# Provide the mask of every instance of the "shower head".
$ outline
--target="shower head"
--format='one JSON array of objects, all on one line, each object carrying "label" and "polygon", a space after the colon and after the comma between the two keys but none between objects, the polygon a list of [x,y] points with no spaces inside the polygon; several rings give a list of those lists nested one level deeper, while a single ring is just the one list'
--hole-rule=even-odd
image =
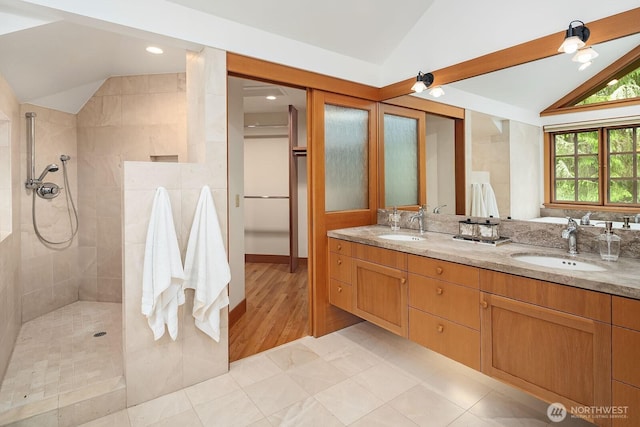
[{"label": "shower head", "polygon": [[55,172],[58,171],[59,167],[55,164],[49,164],[49,165],[45,167],[45,168],[37,180],[38,181],[42,182],[42,181],[47,174],[47,173],[51,172]]},{"label": "shower head", "polygon": [[62,154],[60,157],[60,161],[64,162],[63,163],[70,160],[71,158],[71,157],[65,154]]}]

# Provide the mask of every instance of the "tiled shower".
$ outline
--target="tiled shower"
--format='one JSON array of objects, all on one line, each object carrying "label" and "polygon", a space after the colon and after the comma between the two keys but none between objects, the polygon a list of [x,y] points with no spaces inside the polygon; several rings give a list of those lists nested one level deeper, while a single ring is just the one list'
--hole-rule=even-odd
[{"label": "tiled shower", "polygon": [[[133,228],[124,229],[124,162],[144,162],[143,169],[155,161],[185,162],[197,160],[202,171],[189,185],[195,188],[208,183],[221,198],[218,210],[221,224],[226,228],[226,169],[210,158],[211,153],[226,155],[226,124],[205,128],[204,124],[226,119],[226,86],[224,52],[206,48],[201,54],[187,54],[187,67],[197,67],[192,89],[207,94],[192,97],[189,118],[186,73],[109,77],[76,115],[27,104],[18,105],[10,88],[0,76],[0,109],[10,117],[19,140],[12,139],[12,183],[14,212],[18,212],[11,235],[0,243],[2,266],[0,292],[3,301],[0,331],[0,373],[5,372],[0,389],[0,426],[23,418],[40,425],[74,425],[128,405],[172,391],[152,369],[153,378],[136,375],[128,401],[124,378],[128,359],[123,349],[123,331],[146,326],[137,302],[123,302],[123,288],[136,284],[124,277],[123,254],[127,232],[144,236],[147,223],[140,218]],[[36,239],[31,220],[31,191],[24,190],[26,171],[25,112],[36,112],[36,169],[58,160],[61,154],[69,154],[69,189],[77,205],[80,225],[77,237],[69,248],[58,250],[45,247]],[[213,376],[228,369],[226,337],[218,346],[198,342],[196,352],[189,350],[187,341],[164,343],[157,349],[165,350],[182,361],[182,355],[206,351],[209,356],[200,363],[189,362],[189,368],[205,367],[199,375]],[[37,221],[42,234],[56,241],[68,234],[69,226],[64,196],[50,201],[36,200]],[[136,395],[140,382],[147,382],[156,378],[160,384],[150,393]],[[205,379],[193,375],[183,378],[181,373],[178,387]],[[47,175],[47,180],[63,185],[61,173]],[[190,326],[185,322],[183,333],[190,336]],[[151,339],[149,354],[153,353],[155,345]],[[150,364],[138,355],[136,362]],[[194,142],[187,146],[188,134]],[[144,209],[135,202],[133,208]]]}]

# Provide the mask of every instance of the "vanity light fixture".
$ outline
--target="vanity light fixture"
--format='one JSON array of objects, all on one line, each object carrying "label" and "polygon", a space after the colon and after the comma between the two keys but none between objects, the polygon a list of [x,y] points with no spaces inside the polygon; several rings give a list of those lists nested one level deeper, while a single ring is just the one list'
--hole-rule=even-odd
[{"label": "vanity light fixture", "polygon": [[592,62],[591,61],[600,55],[591,47],[585,47],[578,50],[573,57],[571,61],[582,63]]},{"label": "vanity light fixture", "polygon": [[[569,23],[569,28],[567,29],[565,38],[558,50],[558,52],[562,52],[570,54],[575,53],[579,49],[585,46],[585,43],[588,39],[590,35],[590,30],[584,25],[583,21],[575,20]],[[574,23],[579,23],[580,25],[573,26]]]},{"label": "vanity light fixture", "polygon": [[427,89],[433,82],[434,78],[432,73],[423,73],[419,71],[415,82],[411,89],[412,90],[417,93],[420,93]]},{"label": "vanity light fixture", "polygon": [[431,88],[429,92],[430,95],[436,98],[437,98],[445,94],[445,93],[442,87],[440,86],[436,86],[432,88]]},{"label": "vanity light fixture", "polygon": [[148,46],[146,49],[146,51],[152,54],[158,55],[163,54],[163,50],[161,48],[154,46]]}]

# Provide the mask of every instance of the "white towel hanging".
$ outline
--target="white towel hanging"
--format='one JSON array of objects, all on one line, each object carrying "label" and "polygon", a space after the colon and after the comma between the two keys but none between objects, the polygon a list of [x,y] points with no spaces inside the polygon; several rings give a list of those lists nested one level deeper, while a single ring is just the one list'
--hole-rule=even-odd
[{"label": "white towel hanging", "polygon": [[471,183],[471,198],[470,215],[478,217],[486,217],[487,215],[486,207],[483,195],[481,184],[475,183]]},{"label": "white towel hanging", "polygon": [[193,315],[197,327],[217,342],[220,338],[220,310],[228,305],[229,301],[226,287],[230,280],[230,270],[223,242],[215,206],[208,186],[204,186],[201,191],[189,238],[185,259],[185,277],[184,288],[194,289]]},{"label": "white towel hanging", "polygon": [[485,206],[486,210],[486,216],[492,216],[495,218],[500,218],[497,202],[494,191],[490,183],[482,183],[482,193]]},{"label": "white towel hanging", "polygon": [[178,306],[184,303],[184,293],[182,287],[184,275],[180,252],[174,225],[170,201],[167,190],[159,186],[156,191],[147,233],[143,269],[142,287],[143,287],[141,312],[147,317],[148,323],[153,332],[155,341],[163,336],[166,324],[171,338],[175,340],[178,334]]}]

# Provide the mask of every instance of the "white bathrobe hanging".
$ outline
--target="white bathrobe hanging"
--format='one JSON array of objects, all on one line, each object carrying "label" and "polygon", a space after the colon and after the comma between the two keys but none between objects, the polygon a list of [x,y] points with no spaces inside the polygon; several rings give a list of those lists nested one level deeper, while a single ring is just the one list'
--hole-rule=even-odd
[{"label": "white bathrobe hanging", "polygon": [[201,191],[189,238],[185,260],[185,279],[184,288],[194,289],[193,316],[197,327],[216,341],[220,341],[220,310],[227,306],[229,302],[226,287],[230,280],[230,270],[214,203],[208,186],[204,186]]}]

